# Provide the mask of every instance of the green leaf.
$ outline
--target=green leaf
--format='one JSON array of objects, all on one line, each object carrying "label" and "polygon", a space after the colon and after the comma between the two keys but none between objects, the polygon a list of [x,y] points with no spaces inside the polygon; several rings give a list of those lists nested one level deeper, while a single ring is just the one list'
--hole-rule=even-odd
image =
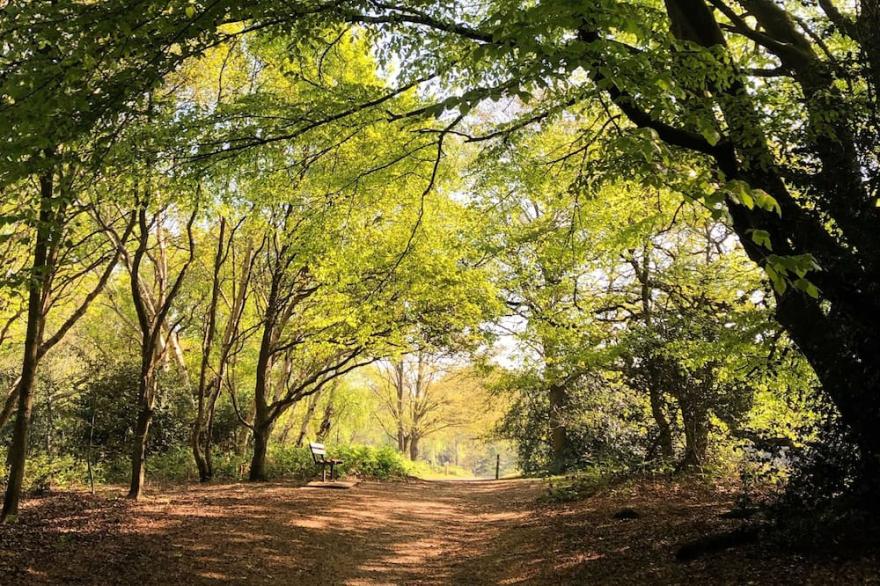
[{"label": "green leaf", "polygon": [[720,141],[721,135],[714,127],[708,126],[701,129],[701,134],[711,146],[715,146]]},{"label": "green leaf", "polygon": [[772,251],[772,244],[769,232],[762,230],[758,229],[750,230],[750,236],[754,243],[767,249],[768,250]]},{"label": "green leaf", "polygon": [[774,212],[781,217],[782,213],[781,208],[776,199],[762,189],[752,189],[751,194],[757,206],[761,209],[768,211]]},{"label": "green leaf", "polygon": [[805,292],[806,294],[815,299],[818,299],[819,295],[819,291],[815,285],[809,281],[803,278],[798,278],[800,279],[795,280],[793,284],[798,289]]}]

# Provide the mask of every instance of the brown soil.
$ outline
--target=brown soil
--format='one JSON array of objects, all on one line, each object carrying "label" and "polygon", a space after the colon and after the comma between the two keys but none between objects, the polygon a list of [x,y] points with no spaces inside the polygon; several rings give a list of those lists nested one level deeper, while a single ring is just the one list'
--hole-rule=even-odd
[{"label": "brown soil", "polygon": [[[538,480],[364,483],[350,490],[311,489],[284,484],[196,486],[165,492],[134,504],[113,494],[60,493],[27,501],[17,525],[0,527],[0,584],[153,584],[170,585],[209,584],[685,584],[880,583],[877,557],[846,560],[774,552],[761,543],[706,556],[688,564],[675,562],[674,553],[680,544],[704,535],[737,527],[738,523],[717,518],[732,505],[730,496],[716,489],[648,482],[616,488],[577,503],[539,505],[536,500],[543,490]],[[617,520],[613,514],[626,506],[637,511],[638,519]]]}]

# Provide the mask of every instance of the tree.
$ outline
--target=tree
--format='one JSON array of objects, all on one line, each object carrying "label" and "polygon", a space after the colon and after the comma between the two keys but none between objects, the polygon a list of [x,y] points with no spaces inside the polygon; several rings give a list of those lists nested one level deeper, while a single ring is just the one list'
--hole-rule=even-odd
[{"label": "tree", "polygon": [[421,440],[431,435],[462,423],[450,411],[451,400],[437,384],[442,377],[447,374],[441,363],[441,357],[433,356],[421,348],[411,355],[392,360],[380,368],[382,382],[372,386],[372,390],[380,400],[383,409],[391,419],[387,424],[378,419],[388,437],[397,442],[398,450],[414,461],[419,458]]},{"label": "tree", "polygon": [[[232,283],[229,295],[223,295],[224,281],[222,272],[226,264],[236,259],[228,260],[235,244],[235,236],[244,221],[244,217],[231,229],[225,216],[220,219],[219,231],[211,274],[211,286],[208,305],[204,320],[198,380],[195,392],[196,396],[197,410],[192,432],[191,445],[201,481],[206,482],[213,477],[213,465],[211,452],[215,411],[230,361],[242,342],[243,334],[241,324],[248,298],[254,254],[253,246],[249,240],[242,255],[237,281],[235,275],[228,279]],[[221,295],[227,302],[226,323],[223,327],[216,358],[212,358],[218,332],[218,318]]]},{"label": "tree", "polygon": [[525,5],[497,1],[463,18],[447,7],[391,3],[374,13],[350,10],[350,20],[386,27],[406,46],[419,73],[443,71],[452,63],[469,86],[431,109],[467,112],[483,100],[518,96],[523,113],[482,134],[467,133],[472,141],[504,137],[601,94],[608,108],[606,123],[590,134],[632,154],[633,167],[646,182],[666,185],[707,203],[730,221],[750,259],[763,268],[774,285],[777,318],[810,362],[855,437],[863,456],[865,489],[874,493],[880,476],[880,436],[877,432],[880,371],[872,357],[878,355],[878,239],[874,227],[877,220],[877,77],[880,60],[873,23],[877,8],[865,1],[858,17],[844,12],[828,1],[814,7],[783,8],[771,1],[675,0],[664,5],[615,3],[596,11],[590,5],[541,2]]},{"label": "tree", "polygon": [[140,369],[138,384],[138,411],[135,424],[131,460],[131,480],[128,498],[139,499],[142,495],[144,482],[147,445],[158,392],[157,368],[172,346],[171,340],[180,322],[174,319],[172,307],[181,290],[187,273],[195,257],[195,245],[193,227],[198,209],[197,205],[184,221],[184,233],[178,234],[179,246],[187,255],[174,274],[168,252],[170,231],[167,225],[169,210],[166,204],[151,212],[148,207],[157,203],[151,197],[155,185],[136,195],[137,233],[137,246],[131,255],[129,267],[131,295],[141,336]]},{"label": "tree", "polygon": [[[493,152],[497,158],[484,157],[480,206],[500,218],[492,224],[497,232],[491,242],[505,252],[497,255],[502,285],[512,312],[509,328],[523,348],[522,355],[497,386],[515,397],[501,428],[502,435],[516,439],[526,468],[557,471],[566,465],[609,460],[620,462],[675,458],[682,430],[685,444],[680,453],[684,468],[703,465],[709,449],[710,414],[718,417],[736,434],[750,407],[754,391],[780,375],[770,359],[785,342],[770,315],[773,304],[756,268],[749,264],[730,229],[699,206],[687,205],[669,191],[645,188],[627,181],[604,181],[595,197],[575,200],[575,208],[566,196],[591,177],[592,168],[582,161],[596,145],[581,145],[577,119],[571,118],[519,133]],[[565,391],[566,406],[561,419],[550,392],[553,374]],[[552,431],[564,422],[570,452],[561,459]],[[607,428],[637,428],[650,422],[654,421],[643,441]],[[648,398],[643,413],[633,390]],[[624,160],[605,159],[604,164],[624,166]],[[606,446],[615,440],[621,445],[617,454]],[[568,147],[580,153],[567,157]],[[613,422],[602,423],[601,412]]]},{"label": "tree", "polygon": [[[99,206],[84,196],[82,169],[74,164],[65,164],[55,151],[48,148],[40,162],[41,169],[38,174],[39,194],[37,215],[29,215],[27,207],[19,211],[31,231],[26,243],[31,246],[31,266],[24,273],[23,280],[27,295],[27,313],[21,370],[14,384],[15,389],[5,403],[10,406],[17,400],[17,411],[9,460],[9,474],[1,519],[5,521],[16,519],[25,466],[34,387],[40,361],[50,349],[57,345],[87,311],[90,305],[101,292],[114,270],[125,242],[132,228],[131,220],[126,224],[118,241],[111,240],[101,225],[78,231],[77,225],[96,213]],[[86,292],[74,302],[55,331],[47,336],[45,332],[48,314],[61,308],[74,290],[86,287]],[[114,219],[113,224],[128,220],[123,217]]]},{"label": "tree", "polygon": [[[711,226],[694,240],[686,239],[675,246],[668,240],[653,247],[645,246],[642,251],[656,250],[632,261],[637,284],[642,294],[641,314],[635,314],[636,322],[630,326],[632,338],[624,341],[625,376],[634,386],[648,388],[651,410],[658,428],[658,443],[664,456],[671,459],[673,435],[665,399],[670,396],[679,410],[685,442],[680,468],[701,468],[706,464],[709,445],[710,415],[714,414],[735,432],[751,406],[754,389],[759,383],[758,369],[769,370],[762,362],[772,355],[776,327],[763,308],[763,302],[755,304],[753,295],[761,295],[760,289],[749,290],[749,284],[739,271],[734,255],[723,250],[730,237],[722,227]],[[699,275],[695,283],[686,280],[687,273]]]}]

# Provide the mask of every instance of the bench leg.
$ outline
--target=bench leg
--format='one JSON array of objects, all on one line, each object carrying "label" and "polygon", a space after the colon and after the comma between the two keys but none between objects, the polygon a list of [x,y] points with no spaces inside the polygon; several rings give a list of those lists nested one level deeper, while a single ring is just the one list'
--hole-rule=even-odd
[{"label": "bench leg", "polygon": [[324,465],[322,465],[322,482],[326,482],[326,466]]},{"label": "bench leg", "polygon": [[331,463],[330,466],[330,478],[332,482],[334,479],[334,467],[335,465]]}]

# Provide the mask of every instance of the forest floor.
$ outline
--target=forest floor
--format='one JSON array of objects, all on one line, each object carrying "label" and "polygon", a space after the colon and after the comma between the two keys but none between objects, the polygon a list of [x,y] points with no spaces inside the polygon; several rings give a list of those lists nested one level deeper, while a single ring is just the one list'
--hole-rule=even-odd
[{"label": "forest floor", "polygon": [[[315,489],[280,483],[191,486],[163,491],[136,503],[121,498],[121,492],[106,490],[96,495],[66,491],[27,500],[16,525],[0,526],[0,584],[135,584],[140,585],[243,584],[749,584],[880,583],[880,557],[844,558],[786,553],[759,543],[701,557],[689,563],[676,562],[675,553],[681,543],[736,527],[740,522],[718,518],[732,506],[733,494],[704,484],[642,481],[607,488],[584,500],[564,504],[540,502],[546,486],[535,480],[419,481],[361,484],[350,490]],[[624,508],[634,508],[639,518],[618,521],[613,514]]]}]

